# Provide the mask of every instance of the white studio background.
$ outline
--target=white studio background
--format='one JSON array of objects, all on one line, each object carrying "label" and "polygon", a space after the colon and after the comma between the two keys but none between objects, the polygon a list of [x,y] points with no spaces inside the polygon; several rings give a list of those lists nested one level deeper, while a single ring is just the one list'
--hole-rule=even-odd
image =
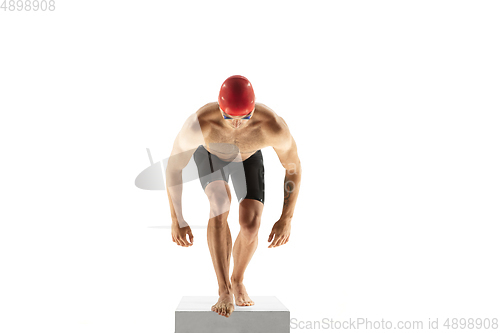
[{"label": "white studio background", "polygon": [[[154,161],[168,157],[174,139],[185,119],[202,105],[216,100],[222,80],[233,74],[245,75],[252,82],[258,102],[268,105],[286,120],[298,145],[303,171],[301,190],[293,221],[290,243],[277,249],[267,249],[267,237],[282,208],[284,171],[271,147],[263,149],[266,172],[266,203],[259,239],[259,246],[244,278],[250,295],[276,295],[291,311],[291,316],[302,321],[364,317],[373,320],[422,320],[453,317],[500,317],[500,299],[498,258],[500,165],[499,149],[500,5],[497,1],[278,1],[272,2],[58,1],[54,12],[0,12],[0,137],[1,141],[0,332],[174,332],[174,311],[182,295],[217,295],[217,286],[203,228],[193,229],[196,245],[185,249],[171,242],[168,200],[165,191],[143,191],[134,186],[135,177],[150,164],[145,148],[150,148]],[[198,182],[187,183],[184,196],[185,217],[191,224],[204,225],[208,216],[208,203]],[[229,219],[234,241],[238,231],[237,205],[234,199]]]}]

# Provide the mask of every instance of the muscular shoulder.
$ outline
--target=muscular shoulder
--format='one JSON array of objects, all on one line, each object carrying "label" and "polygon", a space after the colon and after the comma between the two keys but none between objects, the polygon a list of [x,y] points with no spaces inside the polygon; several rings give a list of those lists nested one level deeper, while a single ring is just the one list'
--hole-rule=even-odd
[{"label": "muscular shoulder", "polygon": [[210,106],[211,105],[207,104],[194,113],[189,116],[184,123],[180,131],[177,136],[176,140],[175,145],[179,150],[187,150],[195,148],[199,145],[204,144],[204,138],[206,133],[207,127],[207,123],[209,120],[210,110]]},{"label": "muscular shoulder", "polygon": [[268,140],[269,145],[275,147],[286,145],[291,141],[291,135],[289,129],[284,119],[277,114],[270,108],[263,104],[259,103],[256,106],[256,111],[260,111],[263,116],[263,129]]},{"label": "muscular shoulder", "polygon": [[218,103],[216,102],[212,102],[208,103],[203,106],[196,111],[197,116],[202,120],[209,119],[207,118],[212,118],[214,114],[214,111],[218,110]]},{"label": "muscular shoulder", "polygon": [[215,122],[219,121],[220,115],[217,102],[212,102],[206,104],[199,109],[196,113],[197,120],[203,132],[209,131]]}]

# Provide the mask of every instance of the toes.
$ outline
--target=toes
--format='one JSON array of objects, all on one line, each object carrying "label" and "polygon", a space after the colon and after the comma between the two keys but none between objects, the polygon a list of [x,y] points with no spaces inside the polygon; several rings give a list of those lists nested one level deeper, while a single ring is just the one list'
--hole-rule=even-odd
[{"label": "toes", "polygon": [[242,300],[242,305],[244,306],[248,306],[252,305],[253,302],[250,300]]},{"label": "toes", "polygon": [[245,301],[244,300],[237,302],[236,305],[241,306],[247,306],[252,305],[251,303],[253,302],[249,301]]}]

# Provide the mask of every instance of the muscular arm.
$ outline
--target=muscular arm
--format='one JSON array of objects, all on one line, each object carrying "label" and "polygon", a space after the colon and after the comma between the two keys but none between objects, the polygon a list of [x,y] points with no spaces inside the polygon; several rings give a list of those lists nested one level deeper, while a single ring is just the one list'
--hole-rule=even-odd
[{"label": "muscular arm", "polygon": [[299,192],[302,172],[300,160],[298,156],[296,143],[291,134],[288,127],[285,122],[281,117],[278,117],[277,124],[277,128],[274,132],[272,145],[279,158],[281,163],[286,170],[284,181],[284,197],[283,210],[280,219],[287,222],[290,222],[294,211]]},{"label": "muscular arm", "polygon": [[187,225],[183,218],[182,211],[182,169],[186,166],[194,152],[199,146],[204,143],[203,135],[201,129],[198,119],[197,113],[193,113],[186,121],[177,136],[174,142],[173,148],[166,167],[166,179],[167,191],[172,219],[172,223],[180,226],[181,228]]}]

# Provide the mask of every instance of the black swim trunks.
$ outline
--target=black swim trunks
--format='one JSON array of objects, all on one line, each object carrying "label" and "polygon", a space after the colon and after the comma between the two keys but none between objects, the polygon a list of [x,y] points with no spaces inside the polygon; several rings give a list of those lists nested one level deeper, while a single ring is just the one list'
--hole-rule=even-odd
[{"label": "black swim trunks", "polygon": [[264,203],[264,168],[262,152],[259,150],[242,162],[230,162],[224,161],[209,152],[201,144],[194,153],[193,157],[198,169],[198,173],[201,184],[204,190],[209,183],[218,180],[223,180],[228,183],[229,175],[231,177],[234,189],[239,203],[244,199],[254,199]]}]

